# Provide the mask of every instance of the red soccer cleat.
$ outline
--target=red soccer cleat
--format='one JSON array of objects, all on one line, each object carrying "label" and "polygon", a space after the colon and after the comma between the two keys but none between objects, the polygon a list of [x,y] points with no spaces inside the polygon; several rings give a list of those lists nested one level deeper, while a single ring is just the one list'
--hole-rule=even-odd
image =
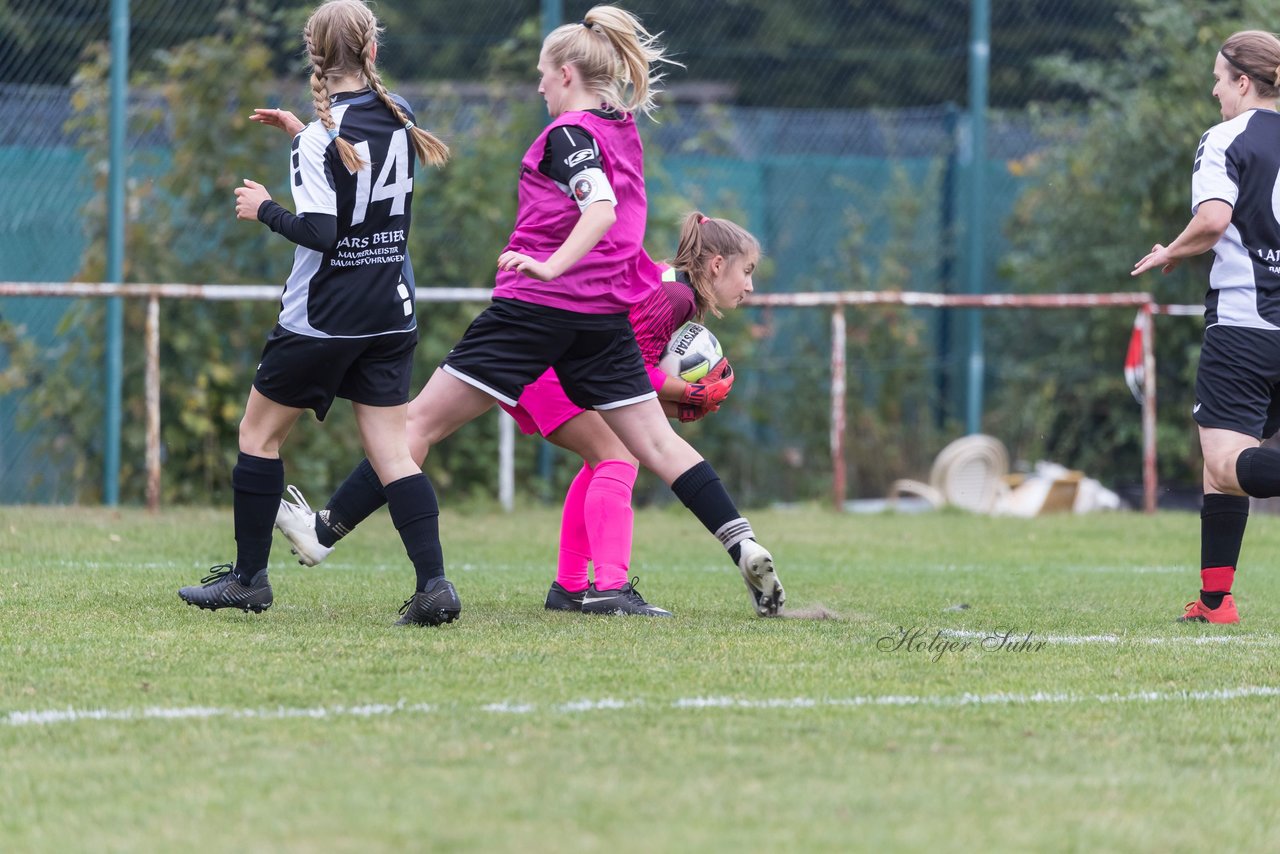
[{"label": "red soccer cleat", "polygon": [[1211,609],[1198,599],[1188,604],[1183,615],[1178,618],[1178,622],[1203,622],[1219,624],[1230,624],[1239,622],[1239,615],[1232,595],[1227,594],[1218,608]]}]

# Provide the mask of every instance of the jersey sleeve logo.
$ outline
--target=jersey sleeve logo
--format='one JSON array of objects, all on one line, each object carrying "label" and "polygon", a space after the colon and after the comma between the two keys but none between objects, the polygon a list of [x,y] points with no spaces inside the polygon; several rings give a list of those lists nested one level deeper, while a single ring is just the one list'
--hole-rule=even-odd
[{"label": "jersey sleeve logo", "polygon": [[590,149],[581,149],[574,152],[568,157],[563,160],[567,167],[571,168],[594,157],[594,152]]},{"label": "jersey sleeve logo", "polygon": [[1192,172],[1193,174],[1199,171],[1206,145],[1210,132],[1206,131],[1202,136],[1195,156],[1195,160]]}]

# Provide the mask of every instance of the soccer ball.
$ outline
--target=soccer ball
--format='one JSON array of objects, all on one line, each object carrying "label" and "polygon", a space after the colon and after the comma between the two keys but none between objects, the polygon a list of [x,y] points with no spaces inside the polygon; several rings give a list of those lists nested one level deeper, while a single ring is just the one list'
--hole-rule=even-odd
[{"label": "soccer ball", "polygon": [[721,345],[713,334],[703,325],[690,320],[676,330],[665,347],[658,363],[659,368],[665,373],[688,382],[696,382],[705,378],[712,369],[724,359]]}]

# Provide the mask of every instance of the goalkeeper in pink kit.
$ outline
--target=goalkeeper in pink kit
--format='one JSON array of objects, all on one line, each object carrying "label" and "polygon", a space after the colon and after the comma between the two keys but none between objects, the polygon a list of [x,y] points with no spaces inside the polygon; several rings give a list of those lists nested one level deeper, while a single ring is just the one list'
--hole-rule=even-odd
[{"label": "goalkeeper in pink kit", "polygon": [[[572,404],[553,370],[549,370],[524,390],[515,407],[503,405],[527,435],[536,433],[582,457],[585,462],[567,491],[562,518],[557,575],[546,598],[547,609],[596,613],[631,613],[665,617],[669,613],[639,600],[637,595],[611,593],[626,590],[632,540],[631,492],[637,475],[637,461],[597,414]],[[728,360],[722,360],[704,380],[692,384],[666,374],[656,365],[673,332],[687,321],[736,307],[753,288],[752,275],[761,254],[755,237],[734,223],[694,213],[685,218],[674,266],[657,266],[642,252],[640,274],[662,282],[652,295],[631,309],[629,317],[650,378],[666,413],[688,423],[717,410],[732,386],[734,378]],[[595,580],[588,584],[588,563],[593,564]]]},{"label": "goalkeeper in pink kit", "polygon": [[[631,312],[651,297],[658,285],[641,245],[646,215],[642,149],[632,113],[652,109],[653,63],[663,58],[653,39],[632,15],[612,6],[596,6],[580,22],[555,29],[544,42],[539,60],[540,90],[553,120],[522,157],[516,223],[506,250],[499,257],[493,303],[477,317],[409,407],[408,439],[413,458],[421,464],[434,444],[497,403],[519,408],[526,390],[540,382],[551,367],[566,396],[585,410],[552,430],[535,420],[533,427],[550,431],[549,439],[580,452],[592,473],[577,482],[583,491],[581,515],[594,531],[600,518],[625,518],[626,535],[583,539],[597,568],[597,580],[582,592],[581,610],[591,613],[669,615],[647,604],[625,577],[630,538],[630,495],[637,459],[657,474],[722,545],[741,572],[758,615],[778,615],[785,598],[769,552],[758,542],[710,464],[672,431],[630,324]],[[276,520],[306,564],[322,560],[342,536],[386,501],[365,460],[353,471],[321,512],[314,515],[291,487],[298,504],[282,502]],[[401,624],[436,625],[459,614],[462,604],[444,576],[406,601]],[[717,406],[732,380],[716,385],[694,384],[666,402],[691,417]],[[436,526],[439,504],[434,500],[394,521],[398,527],[421,518]],[[423,560],[444,571],[438,533]],[[569,542],[581,531],[572,510],[568,516]],[[747,278],[757,253],[736,260]],[[563,578],[579,584],[585,576],[572,569]],[[698,216],[694,224],[704,230],[716,223]]]}]

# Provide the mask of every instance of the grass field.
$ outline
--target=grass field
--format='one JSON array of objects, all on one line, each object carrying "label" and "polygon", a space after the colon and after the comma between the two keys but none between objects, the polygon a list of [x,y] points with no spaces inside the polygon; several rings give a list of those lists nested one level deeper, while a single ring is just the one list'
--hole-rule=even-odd
[{"label": "grass field", "polygon": [[[1280,519],[1254,516],[1236,586],[1243,623],[1224,627],[1173,623],[1197,587],[1199,519],[1189,513],[1002,521],[961,515],[839,516],[820,510],[751,513],[796,609],[827,607],[838,619],[755,619],[738,573],[693,518],[672,508],[638,512],[634,571],[647,598],[676,612],[672,621],[547,613],[540,607],[553,569],[555,510],[445,515],[446,558],[465,607],[460,622],[438,629],[392,628],[398,606],[411,590],[411,571],[385,514],[352,535],[322,568],[296,567],[278,537],[271,569],[277,604],[263,615],[191,609],[174,592],[231,556],[230,512],[0,507],[0,851],[276,850],[697,851],[1104,851],[1279,850],[1280,696]],[[901,630],[915,641],[893,649]]]}]

